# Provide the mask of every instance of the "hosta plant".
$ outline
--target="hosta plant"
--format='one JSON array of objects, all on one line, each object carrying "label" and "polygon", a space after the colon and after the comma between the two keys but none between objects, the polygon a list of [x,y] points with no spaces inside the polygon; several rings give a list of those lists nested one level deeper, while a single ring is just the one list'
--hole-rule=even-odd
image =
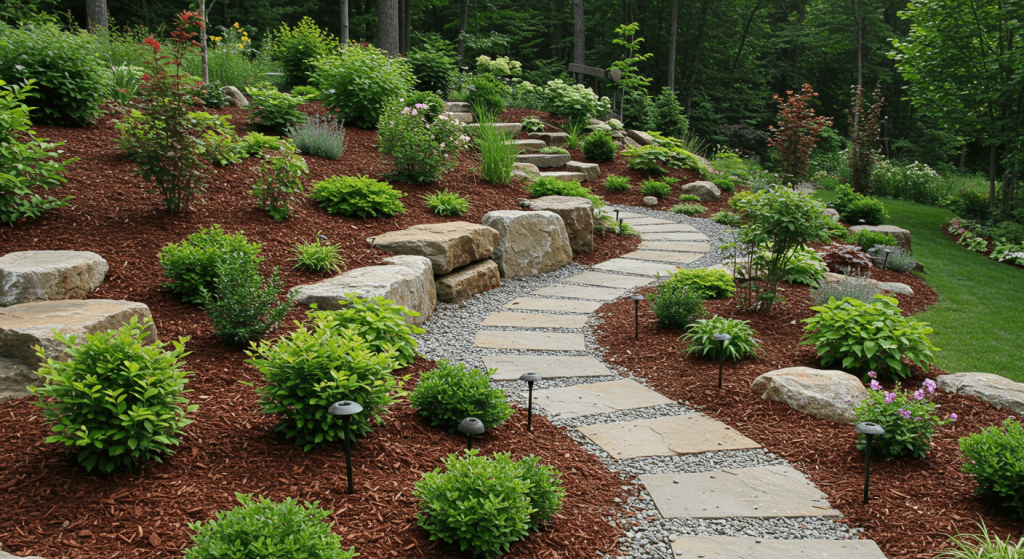
[{"label": "hosta plant", "polygon": [[[912,393],[901,390],[898,383],[892,392],[885,390],[875,378],[876,374],[870,371],[868,375],[871,379],[868,398],[862,401],[854,410],[859,422],[872,422],[882,427],[886,432],[873,438],[873,454],[888,459],[899,457],[924,458],[931,447],[931,439],[936,427],[957,419],[956,414],[952,414],[946,419],[941,419],[935,410],[936,406],[932,400],[936,386],[935,382],[929,379],[925,380],[920,388]],[[861,434],[858,437],[858,449],[865,450],[867,442],[865,435]]]},{"label": "hosta plant", "polygon": [[[720,348],[724,351],[724,358],[736,362],[748,357],[757,357],[757,352],[760,348],[755,332],[750,326],[749,321],[730,319],[716,315],[711,318],[699,320],[687,327],[687,333],[681,337],[687,347],[686,353],[712,359],[718,359]],[[732,337],[723,344],[713,339],[714,334],[727,334]]]},{"label": "hosta plant", "polygon": [[490,377],[496,373],[495,369],[468,369],[464,363],[451,363],[446,360],[440,360],[435,369],[422,373],[419,383],[410,396],[410,404],[419,411],[431,426],[440,427],[454,433],[461,421],[467,417],[474,417],[480,420],[488,430],[504,423],[514,413],[507,401],[505,391],[491,383]]}]

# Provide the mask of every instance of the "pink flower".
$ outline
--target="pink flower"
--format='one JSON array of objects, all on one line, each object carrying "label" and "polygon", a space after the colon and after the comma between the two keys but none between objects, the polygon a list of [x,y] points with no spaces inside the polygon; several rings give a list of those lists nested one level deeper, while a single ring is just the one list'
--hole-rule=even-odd
[{"label": "pink flower", "polygon": [[419,109],[426,109],[430,107],[426,104],[418,103],[414,105],[414,106]]},{"label": "pink flower", "polygon": [[936,383],[930,379],[926,379],[923,383],[923,387],[927,390],[929,394],[935,394]]},{"label": "pink flower", "polygon": [[897,398],[897,394],[895,393],[890,393],[886,391],[887,392],[884,392],[885,403],[887,404],[891,404]]},{"label": "pink flower", "polygon": [[876,380],[872,380],[869,385],[869,389],[877,391],[882,389],[882,387],[880,383]]},{"label": "pink flower", "polygon": [[956,413],[951,413],[950,415],[950,419],[953,421],[957,421],[958,419],[958,417]]},{"label": "pink flower", "polygon": [[418,113],[419,112],[415,109],[412,109],[411,112],[412,115],[417,115]]},{"label": "pink flower", "polygon": [[921,417],[919,416],[917,417],[915,417],[915,421],[920,421],[921,419]]},{"label": "pink flower", "polygon": [[919,389],[913,393],[913,397],[917,400],[919,401],[924,399],[924,391],[923,389]]},{"label": "pink flower", "polygon": [[873,379],[877,378],[877,373],[874,371],[870,371],[868,374],[869,377]]},{"label": "pink flower", "polygon": [[902,414],[905,419],[910,419],[911,413],[911,412],[907,410],[899,409],[899,413]]}]

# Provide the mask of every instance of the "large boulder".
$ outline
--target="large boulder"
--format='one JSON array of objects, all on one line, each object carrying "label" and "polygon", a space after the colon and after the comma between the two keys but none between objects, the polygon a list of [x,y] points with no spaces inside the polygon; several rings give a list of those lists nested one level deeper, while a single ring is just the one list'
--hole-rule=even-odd
[{"label": "large boulder", "polygon": [[875,226],[869,225],[859,225],[850,227],[850,231],[855,234],[862,230],[873,231],[881,233],[891,234],[896,240],[898,245],[907,253],[912,254],[912,243],[911,234],[909,231],[893,225],[879,225]]},{"label": "large boulder", "polygon": [[502,210],[486,213],[482,219],[483,225],[493,228],[500,234],[500,241],[494,252],[493,258],[499,269],[500,275],[505,278],[530,277],[560,269],[572,261],[572,250],[564,222],[558,215],[547,211],[525,211]]},{"label": "large boulder", "polygon": [[244,107],[249,104],[247,100],[241,92],[235,86],[225,86],[220,89],[228,99],[231,104],[238,107]]},{"label": "large boulder", "polygon": [[629,130],[627,133],[627,137],[631,139],[635,142],[640,146],[645,146],[654,144],[654,138],[649,134],[645,132],[638,130]]},{"label": "large boulder", "polygon": [[[37,368],[44,362],[36,353],[34,348],[38,345],[43,347],[46,359],[65,360],[64,344],[56,339],[54,331],[83,339],[87,335],[118,329],[135,317],[142,321],[151,317],[150,310],[145,304],[120,300],[90,299],[34,302],[15,305],[0,309],[0,357],[19,361],[32,368]],[[156,325],[150,325],[146,339],[150,343],[158,341]]]},{"label": "large boulder", "polygon": [[[30,395],[31,393],[27,386],[38,386],[42,384],[41,379],[32,368],[19,361],[0,357],[0,403]],[[4,556],[0,555],[0,559]]]},{"label": "large boulder", "polygon": [[466,222],[448,222],[444,223],[416,225],[404,230],[385,232],[372,240],[373,246],[394,254],[424,256],[430,260],[435,275],[443,275],[455,269],[491,256],[499,240],[498,232],[487,227]]},{"label": "large boulder", "polygon": [[552,168],[565,166],[570,160],[570,154],[548,154],[536,153],[534,154],[521,154],[516,157],[516,162],[533,164],[539,168]]},{"label": "large boulder", "polygon": [[435,278],[435,282],[438,301],[449,303],[459,302],[472,296],[501,286],[500,273],[494,261],[490,260],[485,260],[461,268],[443,276]]},{"label": "large boulder", "polygon": [[583,173],[587,180],[594,180],[600,177],[601,171],[600,166],[595,163],[588,163],[572,161],[566,162],[566,171],[573,172]]},{"label": "large boulder", "polygon": [[994,374],[974,372],[965,372],[938,376],[936,380],[937,386],[947,391],[976,397],[987,402],[997,408],[1008,409],[1018,414],[1024,414],[1024,384],[1012,381],[1006,378]]},{"label": "large boulder", "polygon": [[822,211],[822,214],[830,218],[834,221],[838,222],[840,219],[840,215],[837,210],[831,208],[827,208]]},{"label": "large boulder", "polygon": [[681,195],[695,195],[702,201],[706,202],[718,200],[721,196],[721,190],[713,183],[709,181],[696,181],[681,186]]},{"label": "large boulder", "polygon": [[57,250],[53,251],[27,251],[10,253],[0,258],[0,307],[38,301],[77,299],[82,299],[102,283],[109,268],[105,259],[93,252]]},{"label": "large boulder", "polygon": [[862,283],[867,285],[874,290],[874,294],[879,294],[888,295],[892,294],[908,296],[914,296],[914,292],[912,288],[905,284],[897,282],[883,282],[869,278],[858,277],[854,276],[847,276],[830,272],[825,272],[825,281],[830,283],[834,282],[847,281]]},{"label": "large boulder", "polygon": [[436,291],[431,260],[423,256],[403,255],[385,259],[390,265],[371,266],[350,270],[315,284],[297,286],[291,290],[297,303],[308,305],[316,304],[320,310],[337,310],[341,308],[346,294],[354,293],[362,298],[383,297],[416,312],[419,316],[405,315],[406,322],[419,326],[427,321],[436,307]]},{"label": "large boulder", "polygon": [[584,198],[567,196],[545,196],[531,201],[531,208],[536,211],[550,211],[560,216],[564,223],[569,239],[571,248],[575,252],[594,252],[594,214],[593,203],[589,200]]},{"label": "large boulder", "polygon": [[761,394],[764,399],[787,404],[793,409],[817,418],[847,424],[852,424],[858,421],[852,409],[869,396],[867,390],[856,376],[837,370],[820,370],[804,367],[791,367],[766,373],[756,378],[750,386],[753,391]]},{"label": "large boulder", "polygon": [[472,111],[470,103],[464,102],[452,102],[450,101],[445,103],[445,111],[452,113],[471,113]]}]

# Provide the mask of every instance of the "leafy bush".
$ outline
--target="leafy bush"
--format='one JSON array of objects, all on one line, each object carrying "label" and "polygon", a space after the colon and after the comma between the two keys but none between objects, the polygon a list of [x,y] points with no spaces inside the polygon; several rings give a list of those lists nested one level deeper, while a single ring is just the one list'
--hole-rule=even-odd
[{"label": "leafy bush", "polygon": [[302,18],[292,29],[283,23],[279,29],[271,33],[269,41],[269,50],[271,57],[279,63],[284,71],[286,88],[308,85],[311,75],[316,69],[316,59],[336,51],[340,45],[337,39],[329,33],[319,28],[309,16]]},{"label": "leafy bush", "polygon": [[726,175],[718,175],[711,177],[711,181],[724,193],[731,193],[735,192],[736,182],[734,178]]},{"label": "leafy bush", "polygon": [[903,362],[905,358],[927,370],[937,348],[933,346],[926,336],[933,331],[926,323],[902,316],[896,299],[876,294],[874,303],[868,304],[854,299],[830,300],[824,305],[812,307],[816,315],[802,321],[807,324],[801,345],[814,345],[824,367],[838,362],[842,368],[863,373],[870,370],[887,372],[892,378],[908,378],[911,374],[909,367]]},{"label": "leafy bush", "polygon": [[289,202],[292,194],[301,193],[303,188],[300,176],[310,173],[303,158],[294,154],[288,154],[283,156],[268,158],[260,163],[258,173],[260,177],[249,193],[258,198],[260,210],[265,211],[274,219],[280,221],[290,216],[291,210]]},{"label": "leafy bush", "polygon": [[569,118],[570,122],[585,121],[589,118],[603,119],[607,117],[610,111],[611,101],[606,97],[598,98],[597,94],[590,88],[582,84],[574,84],[570,85],[559,79],[547,82],[544,92],[544,100],[546,108],[551,113]]},{"label": "leafy bush", "polygon": [[811,153],[823,129],[833,124],[830,118],[815,114],[815,110],[808,105],[809,101],[818,96],[809,84],[804,84],[800,92],[787,91],[787,98],[774,94],[773,99],[780,104],[776,125],[768,127],[771,133],[768,143],[783,172],[789,177],[799,178],[806,175]]},{"label": "leafy bush", "polygon": [[442,114],[447,112],[447,108],[443,99],[436,94],[431,92],[414,91],[406,94],[404,98],[399,98],[398,102],[405,106],[417,108],[419,115],[424,117],[431,124]]},{"label": "leafy bush", "polygon": [[826,233],[830,239],[837,242],[849,244],[854,242],[854,237],[847,228],[837,221],[831,218],[825,221],[826,227]]},{"label": "leafy bush", "polygon": [[322,56],[314,62],[316,69],[312,79],[315,85],[320,89],[324,105],[334,110],[338,118],[361,128],[370,128],[378,124],[383,107],[411,91],[415,80],[410,67],[403,58],[390,58],[387,53],[374,47],[352,43],[333,55]]},{"label": "leafy bush", "polygon": [[311,559],[351,559],[357,556],[353,547],[346,550],[341,546],[341,538],[331,530],[333,523],[324,522],[333,512],[319,508],[319,502],[300,504],[290,497],[279,503],[261,496],[256,499],[251,495],[234,493],[240,505],[229,511],[218,512],[212,521],[190,523],[188,527],[196,533],[190,537],[195,544],[184,552],[184,559],[219,559],[229,557],[233,559],[258,559],[262,557],[301,557]]},{"label": "leafy bush", "polygon": [[917,162],[906,165],[887,159],[881,158],[875,164],[872,174],[872,182],[874,195],[906,200],[929,205],[936,205],[942,196],[942,191],[939,183],[940,177],[938,173],[926,164]]},{"label": "leafy bush", "polygon": [[527,132],[542,132],[545,130],[545,126],[543,122],[536,117],[528,116],[523,119],[522,124],[522,129]]},{"label": "leafy bush", "polygon": [[[145,339],[153,327],[151,318],[141,322],[133,316],[129,323],[116,330],[87,335],[85,342],[77,343],[76,337],[55,332],[56,339],[65,346],[66,361],[49,360],[36,372],[46,383],[41,387],[30,386],[55,434],[48,437],[46,443],[58,442],[77,449],[77,460],[88,471],[96,469],[107,474],[118,468],[140,468],[149,460],[162,461],[161,456],[174,454],[170,447],[178,445],[183,428],[191,423],[185,416],[199,408],[183,396],[189,372],[181,370],[186,338],[180,338],[168,352],[164,349],[168,344],[156,340],[151,344]],[[40,347],[36,349],[41,359],[45,359],[45,351]]]},{"label": "leafy bush", "polygon": [[537,153],[546,154],[550,154],[569,155],[569,151],[561,147],[555,146],[547,146],[540,149]]},{"label": "leafy bush", "polygon": [[307,101],[307,97],[280,92],[271,87],[248,87],[247,92],[252,98],[250,105],[252,111],[250,117],[254,123],[258,124],[274,131],[283,132],[291,126],[305,122],[307,116],[296,108]]},{"label": "leafy bush", "polygon": [[670,210],[673,211],[671,212],[692,216],[700,215],[706,212],[707,208],[701,204],[687,203],[674,205]]},{"label": "leafy bush", "polygon": [[207,84],[197,83],[192,93],[195,97],[201,101],[204,107],[216,109],[229,105],[230,101],[221,89],[221,84],[214,80]]},{"label": "leafy bush", "polygon": [[265,279],[254,264],[242,256],[238,257],[229,254],[217,264],[214,293],[204,292],[203,308],[212,323],[215,334],[231,347],[247,347],[249,343],[263,338],[266,333],[277,328],[293,304],[294,294],[289,293],[284,303],[279,303],[278,298],[284,286],[279,274],[279,270],[275,268],[269,280]]},{"label": "leafy bush", "polygon": [[703,174],[705,170],[697,158],[692,154],[680,148],[659,146],[654,144],[636,148],[632,148],[623,152],[627,160],[627,166],[632,169],[653,174],[666,174],[669,172],[663,167],[693,170]]},{"label": "leafy bush", "polygon": [[608,175],[605,180],[604,185],[607,190],[613,192],[627,191],[631,189],[630,178],[614,175]]},{"label": "leafy bush", "polygon": [[[378,353],[355,329],[347,328],[341,317],[329,312],[316,312],[308,325],[302,324],[294,333],[271,342],[262,341],[246,353],[252,358],[246,361],[260,371],[267,384],[257,388],[263,413],[284,415],[276,430],[305,451],[341,441],[346,436],[352,441],[371,432],[373,422],[379,424],[401,388],[401,382],[391,375],[394,354]],[[353,417],[347,431],[341,419],[326,412],[330,405],[341,400],[356,401],[364,410]]]},{"label": "leafy bush", "polygon": [[470,206],[469,201],[461,196],[456,192],[449,192],[447,188],[445,190],[422,196],[426,207],[433,213],[440,216],[460,216],[467,212]]},{"label": "leafy bush", "polygon": [[164,286],[188,303],[201,303],[205,301],[204,292],[215,293],[219,262],[230,257],[257,267],[264,260],[258,256],[262,245],[248,242],[242,231],[235,234],[226,234],[218,224],[210,228],[205,228],[189,236],[179,244],[170,243],[163,248],[158,256],[160,265],[164,270],[164,275],[173,281]]},{"label": "leafy bush", "polygon": [[671,186],[664,182],[656,180],[644,180],[641,185],[641,193],[647,196],[654,196],[658,198],[665,198],[670,194]]},{"label": "leafy bush", "polygon": [[676,95],[673,91],[666,87],[662,91],[654,100],[653,112],[654,128],[668,136],[681,138],[687,134],[688,128],[688,122]]},{"label": "leafy bush", "polygon": [[388,183],[380,182],[365,176],[334,176],[313,184],[311,196],[329,213],[346,215],[364,219],[371,217],[389,217],[406,211],[399,199],[407,195],[391,187]]},{"label": "leafy bush", "polygon": [[566,491],[561,487],[560,473],[549,466],[539,466],[539,458],[531,457],[514,462],[509,453],[495,453],[489,457],[479,456],[475,449],[467,451],[464,456],[450,455],[443,460],[447,472],[440,468],[424,474],[422,479],[416,483],[413,494],[420,502],[420,512],[417,516],[418,523],[430,533],[430,539],[445,541],[472,555],[495,556],[508,551],[511,543],[524,539],[531,527],[536,528],[559,511]]},{"label": "leafy bush", "polygon": [[610,133],[602,130],[598,130],[588,135],[582,142],[582,149],[584,156],[588,159],[595,161],[608,161],[613,160],[617,150],[617,147]]},{"label": "leafy bush", "polygon": [[963,189],[958,194],[954,200],[952,206],[953,212],[959,217],[966,219],[983,221],[988,219],[991,213],[988,195],[983,193],[968,189]]},{"label": "leafy bush", "polygon": [[30,103],[41,111],[36,120],[48,124],[67,126],[85,126],[95,121],[100,114],[99,106],[105,98],[107,80],[105,66],[94,53],[95,37],[85,32],[68,32],[52,22],[39,22],[18,27],[0,26],[0,80],[10,84],[19,84],[34,79],[34,88],[28,92],[35,100]]},{"label": "leafy bush", "polygon": [[647,296],[652,303],[652,310],[659,321],[659,325],[665,328],[682,329],[705,315],[703,304],[704,298],[699,289],[687,289],[685,286],[666,282],[660,286],[656,292]]},{"label": "leafy bush", "polygon": [[457,71],[455,61],[446,52],[430,49],[414,49],[407,55],[407,59],[417,83],[417,89],[430,92],[440,91],[446,94],[455,79]]},{"label": "leafy bush", "polygon": [[[142,79],[145,74],[144,70],[140,67],[124,64],[120,66],[112,66],[110,69],[110,79],[106,95],[119,105],[126,106],[137,96]],[[197,91],[197,95],[206,105],[206,100],[202,98],[204,91]]]},{"label": "leafy bush", "polygon": [[631,128],[642,130],[653,130],[658,128],[656,120],[656,114],[654,110],[654,103],[652,99],[645,91],[637,89],[623,93],[622,119],[625,125]]},{"label": "leafy bush", "polygon": [[[237,135],[228,115],[216,116],[203,111],[185,113],[178,121],[178,130],[191,139],[191,148],[197,158],[223,166],[239,162],[247,152]],[[153,145],[157,142],[164,142],[167,131],[162,122],[155,121],[153,117],[136,110],[131,110],[114,126],[119,135],[115,140],[119,148],[128,158],[141,164],[150,164],[161,153],[154,155],[150,150],[161,149],[162,143]]]},{"label": "leafy bush", "polygon": [[679,195],[679,201],[684,202],[699,202],[700,200],[699,196],[687,194]]},{"label": "leafy bush", "polygon": [[539,197],[556,195],[559,196],[573,196],[585,198],[591,201],[595,209],[605,205],[604,200],[600,197],[592,194],[590,190],[580,185],[580,183],[575,181],[562,181],[558,179],[550,177],[543,177],[526,186],[526,188],[533,197]]},{"label": "leafy bush", "polygon": [[[804,246],[798,246],[791,251],[784,275],[783,280],[795,284],[804,284],[816,288],[825,280],[825,274],[828,270],[827,266],[814,250]],[[755,263],[756,267],[766,267],[770,256],[770,252],[763,252]]]},{"label": "leafy bush", "polygon": [[294,268],[316,273],[340,273],[342,267],[346,265],[340,254],[340,245],[329,242],[319,231],[314,242],[298,243],[292,246],[292,251],[295,256],[292,260],[296,262]]},{"label": "leafy bush", "polygon": [[868,225],[880,225],[889,217],[882,202],[874,198],[864,196],[855,192],[848,184],[838,185],[836,192],[836,199],[833,206],[840,214],[844,221],[857,224],[861,219]]},{"label": "leafy bush", "polygon": [[273,136],[269,136],[256,132],[250,132],[240,140],[239,151],[249,157],[262,157],[265,150],[284,151],[291,151],[291,141],[283,141],[279,138]]},{"label": "leafy bush", "polygon": [[[886,433],[873,437],[874,454],[886,459],[901,457],[924,458],[931,447],[931,440],[935,427],[956,419],[954,414],[949,420],[942,420],[935,413],[936,406],[931,398],[935,390],[935,381],[925,380],[921,387],[911,395],[901,390],[898,382],[893,392],[884,391],[879,383],[872,379],[868,397],[853,409],[859,422],[869,422],[876,423],[884,429]],[[858,449],[865,450],[867,445],[865,435],[858,434]],[[869,373],[870,378],[877,376]]]},{"label": "leafy bush", "polygon": [[731,227],[740,227],[742,224],[742,217],[736,213],[728,211],[721,211],[713,214],[707,218],[714,222]]},{"label": "leafy bush", "polygon": [[307,118],[304,124],[297,126],[288,126],[286,130],[287,135],[293,142],[297,150],[302,154],[329,159],[338,159],[345,150],[345,137],[344,122],[340,122],[329,116],[314,115]]},{"label": "leafy bush", "polygon": [[693,269],[678,269],[664,284],[695,292],[703,299],[709,299],[733,296],[736,291],[735,282],[732,276],[724,270],[707,268],[697,268]]},{"label": "leafy bush", "polygon": [[291,95],[296,96],[304,97],[311,100],[318,99],[321,92],[315,87],[307,85],[294,86],[290,91]]},{"label": "leafy bush", "polygon": [[307,316],[316,320],[327,312],[338,319],[333,326],[352,330],[366,341],[374,352],[389,354],[394,363],[395,368],[410,364],[415,360],[417,343],[413,335],[425,332],[422,328],[407,323],[406,317],[417,317],[418,313],[381,297],[362,299],[355,294],[345,294],[345,299],[340,302],[343,308],[333,311],[310,311]]},{"label": "leafy bush", "polygon": [[469,100],[475,114],[484,113],[501,113],[506,107],[505,100],[510,91],[509,87],[498,78],[490,74],[479,74],[469,79]]},{"label": "leafy bush", "polygon": [[812,303],[816,306],[825,305],[831,298],[840,301],[848,297],[869,304],[873,303],[876,290],[872,285],[855,276],[843,276],[839,281],[825,281],[816,289],[810,291]]},{"label": "leafy bush", "polygon": [[1019,519],[1024,517],[1024,429],[1019,421],[1012,418],[1006,418],[1001,427],[993,425],[959,440],[961,450],[967,459],[962,466],[963,471],[972,476],[977,484],[977,493],[985,498],[993,501],[1005,508],[1011,517]]},{"label": "leafy bush", "polygon": [[855,243],[860,246],[862,251],[867,252],[872,248],[876,246],[897,246],[897,241],[891,234],[868,230],[859,230],[855,236]]},{"label": "leafy bush", "polygon": [[496,76],[518,76],[522,74],[522,64],[518,61],[512,60],[506,56],[502,56],[492,59],[484,54],[476,58],[477,72],[492,74]]},{"label": "leafy bush", "polygon": [[693,354],[712,359],[719,359],[720,342],[711,339],[716,334],[728,334],[732,338],[724,342],[723,350],[725,359],[736,362],[748,357],[757,357],[757,352],[760,348],[755,332],[750,326],[749,321],[730,319],[716,315],[711,318],[699,320],[687,327],[687,333],[681,338],[687,346],[686,354]]},{"label": "leafy bush", "polygon": [[467,417],[474,417],[480,420],[486,428],[490,429],[502,425],[514,412],[508,404],[504,390],[493,385],[490,380],[496,369],[481,370],[475,368],[468,371],[464,363],[453,364],[445,360],[440,360],[436,369],[422,373],[419,383],[410,396],[410,404],[419,411],[431,426],[443,428],[454,434],[460,422]]},{"label": "leafy bush", "polygon": [[406,105],[399,103],[387,105],[382,114],[379,128],[378,149],[391,160],[394,170],[389,174],[389,178],[415,184],[434,182],[441,179],[444,173],[456,166],[458,152],[466,147],[469,137],[464,134],[462,123],[443,114],[439,115],[432,124],[427,121],[426,115],[419,112],[429,109],[427,104]]}]

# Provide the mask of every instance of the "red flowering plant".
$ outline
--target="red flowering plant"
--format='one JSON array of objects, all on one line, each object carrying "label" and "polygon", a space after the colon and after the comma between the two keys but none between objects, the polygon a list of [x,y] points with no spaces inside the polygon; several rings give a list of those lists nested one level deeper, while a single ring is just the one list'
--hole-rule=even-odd
[{"label": "red flowering plant", "polygon": [[773,126],[769,126],[770,136],[767,142],[772,149],[783,171],[788,177],[795,179],[805,176],[808,168],[810,155],[824,128],[832,125],[832,118],[816,115],[815,110],[808,105],[809,101],[818,96],[809,84],[804,84],[800,93],[787,91],[786,98],[776,95],[772,98],[780,104],[777,123]]}]

